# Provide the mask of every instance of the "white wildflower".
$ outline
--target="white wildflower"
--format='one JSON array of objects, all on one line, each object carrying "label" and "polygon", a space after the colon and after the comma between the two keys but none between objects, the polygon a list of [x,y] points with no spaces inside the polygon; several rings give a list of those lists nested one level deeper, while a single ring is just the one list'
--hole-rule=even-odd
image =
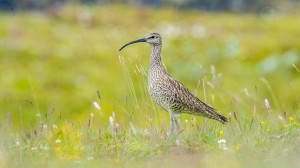
[{"label": "white wildflower", "polygon": [[113,121],[114,121],[113,117],[110,116],[109,119],[110,124],[113,125]]},{"label": "white wildflower", "polygon": [[225,144],[226,142],[226,140],[225,139],[221,139],[217,142],[220,144]]},{"label": "white wildflower", "polygon": [[90,156],[92,157],[88,157],[88,160],[94,160],[94,157]]},{"label": "white wildflower", "polygon": [[226,140],[225,139],[220,139],[218,142],[220,150],[221,149],[225,151],[230,149],[226,146]]},{"label": "white wildflower", "polygon": [[93,119],[94,116],[94,113],[90,113],[90,115]]},{"label": "white wildflower", "polygon": [[149,133],[148,129],[146,129],[145,128],[144,133],[147,137],[149,134]]},{"label": "white wildflower", "polygon": [[57,125],[53,124],[52,128],[53,126],[53,129],[57,129]]},{"label": "white wildflower", "polygon": [[20,146],[20,142],[18,140],[16,143],[16,146]]},{"label": "white wildflower", "polygon": [[47,151],[49,148],[46,146],[41,146],[40,149]]},{"label": "white wildflower", "polygon": [[278,118],[281,120],[283,120],[283,117],[280,115],[278,115]]},{"label": "white wildflower", "polygon": [[58,139],[54,142],[59,143],[61,143],[61,141],[62,140]]},{"label": "white wildflower", "polygon": [[94,107],[99,110],[101,109],[101,108],[97,102],[93,102]]},{"label": "white wildflower", "polygon": [[32,147],[31,150],[33,151],[38,149],[36,147]]},{"label": "white wildflower", "polygon": [[47,125],[43,125],[43,129],[47,129]]},{"label": "white wildflower", "polygon": [[116,125],[116,132],[118,133],[120,126],[117,122]]},{"label": "white wildflower", "polygon": [[267,99],[265,99],[265,105],[267,109],[270,109],[271,108]]}]

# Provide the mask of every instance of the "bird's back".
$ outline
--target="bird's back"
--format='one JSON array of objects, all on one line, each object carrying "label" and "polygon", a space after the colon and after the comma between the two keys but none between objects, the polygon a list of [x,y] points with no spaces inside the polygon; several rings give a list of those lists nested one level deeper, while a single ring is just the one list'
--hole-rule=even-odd
[{"label": "bird's back", "polygon": [[157,104],[170,113],[180,114],[181,113],[186,113],[194,115],[197,115],[217,120],[223,123],[223,124],[227,122],[227,119],[223,116],[217,113],[216,109],[198,99],[195,95],[180,82],[174,78],[162,67],[153,68],[149,70],[148,83],[148,90],[151,97]]}]

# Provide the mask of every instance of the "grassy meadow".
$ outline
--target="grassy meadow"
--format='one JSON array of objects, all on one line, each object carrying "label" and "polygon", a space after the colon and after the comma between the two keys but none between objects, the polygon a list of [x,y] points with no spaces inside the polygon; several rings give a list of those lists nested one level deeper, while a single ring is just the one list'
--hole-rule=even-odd
[{"label": "grassy meadow", "polygon": [[[215,13],[191,10],[176,10],[168,8],[157,9],[116,5],[95,7],[75,5],[69,5],[64,7],[40,11],[27,11],[12,13],[0,12],[0,167],[183,167],[223,167],[228,168],[251,167],[295,167],[299,166],[300,142],[300,9],[286,12],[254,14]],[[170,142],[165,142],[170,125],[169,115],[151,101],[147,91],[147,75],[151,50],[149,44],[137,44],[129,46],[120,52],[119,48],[126,43],[143,37],[151,32],[159,32],[163,38],[162,56],[164,64],[169,73],[185,85],[202,100],[212,105],[223,115],[229,118],[229,124],[223,125],[215,121],[183,114],[179,119],[182,140],[177,142],[175,133]]]}]

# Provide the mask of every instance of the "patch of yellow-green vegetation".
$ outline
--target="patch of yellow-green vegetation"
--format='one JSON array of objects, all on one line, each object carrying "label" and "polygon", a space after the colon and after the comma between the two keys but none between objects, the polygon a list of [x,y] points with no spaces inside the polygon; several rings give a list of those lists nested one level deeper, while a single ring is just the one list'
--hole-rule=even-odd
[{"label": "patch of yellow-green vegetation", "polygon": [[[300,53],[300,26],[299,13],[263,15],[248,14],[208,13],[196,11],[181,11],[169,9],[153,9],[116,6],[93,7],[70,5],[59,9],[40,13],[36,12],[0,13],[0,42],[0,137],[0,167],[127,167],[273,167],[295,167],[298,163],[300,139],[299,133]],[[220,113],[230,119],[226,126],[214,121],[183,114],[179,119],[182,131],[182,140],[178,142],[175,134],[169,143],[165,141],[170,124],[169,115],[152,102],[147,92],[147,74],[151,47],[147,44],[138,44],[128,47],[121,52],[117,50],[125,43],[142,37],[151,32],[159,32],[163,38],[163,61],[169,73],[183,83],[202,100],[219,109]]]},{"label": "patch of yellow-green vegetation", "polygon": [[299,130],[300,126],[293,117],[288,117],[276,118],[260,122],[237,118],[230,118],[230,122],[226,126],[222,126],[209,121],[204,124],[197,122],[195,118],[184,121],[180,120],[182,140],[178,142],[175,134],[171,142],[166,142],[166,129],[149,121],[149,128],[145,130],[126,129],[115,123],[115,118],[111,117],[109,125],[102,127],[97,124],[97,117],[91,116],[88,123],[75,124],[70,122],[65,121],[61,126],[44,124],[31,131],[25,131],[22,133],[13,133],[9,131],[2,133],[1,146],[1,161],[2,167],[38,167],[42,166],[59,167],[72,166],[86,167],[100,166],[98,167],[117,166],[129,167],[152,166],[165,167],[163,166],[180,167],[186,165],[190,167],[196,167],[200,166],[209,167],[217,167],[221,165],[224,167],[280,167],[299,163],[296,158],[299,153]]}]

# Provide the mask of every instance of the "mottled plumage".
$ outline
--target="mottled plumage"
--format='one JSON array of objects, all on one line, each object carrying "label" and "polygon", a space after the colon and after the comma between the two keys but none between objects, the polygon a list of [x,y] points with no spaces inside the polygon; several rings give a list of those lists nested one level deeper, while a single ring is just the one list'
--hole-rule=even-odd
[{"label": "mottled plumage", "polygon": [[138,42],[147,42],[151,44],[152,48],[150,60],[150,66],[148,76],[148,89],[151,99],[170,114],[171,120],[171,126],[170,133],[168,139],[169,139],[171,135],[174,128],[174,123],[175,121],[177,133],[180,129],[175,117],[182,113],[186,113],[205,117],[217,120],[223,123],[223,124],[227,122],[227,118],[217,113],[217,112],[214,108],[198,99],[195,95],[180,82],[171,76],[165,69],[162,64],[161,55],[162,40],[161,36],[157,33],[151,33],[145,38],[134,41],[126,44],[120,50],[129,45]]}]

